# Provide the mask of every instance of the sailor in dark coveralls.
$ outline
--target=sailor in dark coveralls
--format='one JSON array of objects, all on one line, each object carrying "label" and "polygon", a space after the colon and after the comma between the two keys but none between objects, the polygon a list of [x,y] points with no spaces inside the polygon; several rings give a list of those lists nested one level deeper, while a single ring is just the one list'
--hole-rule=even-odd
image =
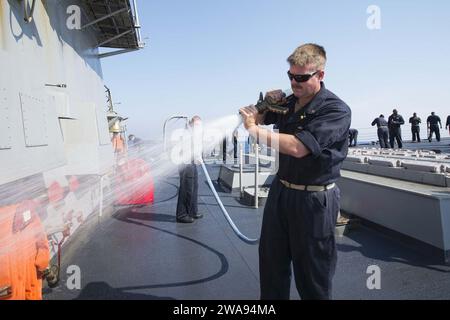
[{"label": "sailor in dark coveralls", "polygon": [[449,135],[450,133],[450,114],[448,117],[447,115],[446,125],[446,129],[449,129]]},{"label": "sailor in dark coveralls", "polygon": [[388,120],[389,134],[390,144],[391,148],[394,148],[394,138],[397,142],[398,148],[402,149],[402,145],[401,126],[405,123],[402,116],[398,114],[398,110],[394,109],[392,114],[389,116]]},{"label": "sailor in dark coveralls", "polygon": [[357,145],[358,130],[356,129],[351,128],[350,130],[349,128],[349,147],[356,147]]},{"label": "sailor in dark coveralls", "polygon": [[[323,47],[313,44],[299,46],[288,59],[290,66],[288,74],[293,92],[287,99],[288,114],[284,115],[267,112],[261,116],[253,105],[240,109],[245,127],[252,136],[273,146],[273,141],[278,140],[279,162],[279,170],[271,186],[264,212],[259,249],[259,260],[261,299],[290,299],[291,267],[292,262],[297,289],[302,299],[331,299],[332,282],[337,260],[334,231],[339,209],[340,192],[335,183],[340,176],[340,167],[347,154],[348,148],[348,132],[351,121],[351,109],[341,100],[323,85],[326,54]],[[258,126],[258,124],[276,124],[280,133],[275,133]],[[276,95],[281,95],[279,90],[266,93],[277,101]]]},{"label": "sailor in dark coveralls", "polygon": [[409,123],[411,123],[412,141],[413,142],[415,142],[416,140],[420,143],[421,142],[420,135],[420,125],[421,121],[420,117],[418,117],[416,113],[413,113],[413,116],[409,119]]},{"label": "sailor in dark coveralls", "polygon": [[441,121],[439,116],[435,115],[434,111],[433,113],[432,111],[431,114],[427,119],[427,126],[429,130],[429,134],[428,138],[429,142],[432,142],[432,137],[434,132],[435,133],[437,142],[440,142],[440,134],[439,125],[442,130],[442,126]]},{"label": "sailor in dark coveralls", "polygon": [[380,147],[383,148],[389,148],[389,144],[388,142],[389,136],[388,123],[385,119],[383,114],[382,114],[377,118],[375,118],[371,124],[372,126],[377,125],[377,133],[379,141]]},{"label": "sailor in dark coveralls", "polygon": [[189,123],[189,127],[191,128],[189,135],[191,140],[191,147],[189,157],[186,162],[179,165],[179,170],[180,182],[176,212],[176,221],[180,223],[191,223],[198,219],[203,217],[202,213],[198,213],[198,177],[197,164],[201,157],[201,133],[201,129],[198,128],[201,126],[201,120],[199,116],[194,116]]}]

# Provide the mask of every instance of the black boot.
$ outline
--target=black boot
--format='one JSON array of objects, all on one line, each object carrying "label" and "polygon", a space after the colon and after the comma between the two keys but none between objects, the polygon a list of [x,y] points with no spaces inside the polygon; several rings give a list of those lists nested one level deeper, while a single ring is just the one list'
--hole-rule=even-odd
[{"label": "black boot", "polygon": [[177,219],[175,220],[180,223],[190,223],[194,222],[194,218],[191,217],[187,215],[184,216],[175,218]]}]

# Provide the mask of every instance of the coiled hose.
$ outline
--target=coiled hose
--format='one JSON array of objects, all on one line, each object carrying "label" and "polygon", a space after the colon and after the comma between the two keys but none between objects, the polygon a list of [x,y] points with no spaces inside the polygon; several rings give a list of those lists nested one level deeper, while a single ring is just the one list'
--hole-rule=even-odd
[{"label": "coiled hose", "polygon": [[249,238],[243,234],[242,234],[233,221],[229,215],[223,204],[214,187],[208,172],[204,163],[203,158],[200,162],[204,173],[207,179],[208,184],[210,188],[213,193],[216,200],[224,216],[231,227],[237,236],[243,241],[248,244],[257,244],[259,241],[259,239],[255,239]]}]

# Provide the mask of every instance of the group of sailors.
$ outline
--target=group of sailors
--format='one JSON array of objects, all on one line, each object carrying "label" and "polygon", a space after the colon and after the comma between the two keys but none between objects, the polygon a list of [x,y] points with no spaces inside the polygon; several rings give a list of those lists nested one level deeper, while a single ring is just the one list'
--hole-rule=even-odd
[{"label": "group of sailors", "polygon": [[[372,126],[376,125],[378,129],[377,132],[379,143],[381,148],[395,148],[395,142],[397,142],[397,146],[401,149],[403,145],[401,131],[401,126],[405,124],[403,117],[402,117],[395,108],[387,121],[383,114],[373,120],[371,124]],[[442,129],[442,125],[440,117],[433,112],[427,117],[428,140],[431,144],[434,134],[437,140],[439,143],[441,138],[440,133],[440,129]],[[409,123],[411,124],[412,142],[421,142],[420,133],[420,125],[422,122],[415,112],[409,119]],[[450,116],[448,116],[446,122],[446,129],[450,129]]]}]

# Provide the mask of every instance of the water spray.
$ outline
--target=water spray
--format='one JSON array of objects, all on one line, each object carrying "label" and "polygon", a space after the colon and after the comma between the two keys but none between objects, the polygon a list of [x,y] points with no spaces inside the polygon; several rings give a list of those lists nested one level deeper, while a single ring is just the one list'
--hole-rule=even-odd
[{"label": "water spray", "polygon": [[[239,230],[233,221],[228,213],[215,189],[205,165],[203,160],[200,155],[197,157],[201,165],[203,171],[207,179],[208,185],[212,192],[225,218],[235,233],[240,239],[246,243],[251,244],[257,244],[259,241],[259,239],[253,239],[246,236]],[[233,115],[219,120],[209,124],[203,127],[205,133],[214,129],[222,129],[219,131],[223,131],[228,127],[233,127],[233,129],[237,128],[242,122],[242,118],[238,115]],[[186,119],[186,123],[189,119],[185,116],[175,116],[166,120],[164,125],[163,132],[164,139],[163,143],[166,147],[166,126],[169,121],[175,119]],[[204,149],[209,149],[218,142],[217,137],[205,145],[203,145]]]},{"label": "water spray", "polygon": [[[283,91],[281,90],[272,91],[272,92],[264,98],[262,92],[260,94],[259,99],[255,106],[259,113],[272,112],[278,114],[284,115],[288,113],[289,109],[286,105],[289,99],[292,95],[292,91],[288,90]],[[221,200],[216,190],[215,189],[205,165],[204,160],[200,157],[199,161],[208,183],[208,185],[212,192],[225,218],[237,236],[246,243],[251,244],[257,244],[260,240],[256,238],[250,238],[244,235],[238,228],[231,218]],[[235,129],[241,125],[243,118],[239,115],[234,115],[226,118],[222,122],[220,121],[210,125],[210,127],[223,127],[225,121],[228,127],[231,122]],[[173,119],[185,119],[186,123],[188,119],[186,116],[175,116],[165,120],[163,131],[163,137],[164,151],[166,151],[166,128],[167,122]],[[217,143],[217,141],[213,141],[213,143]],[[211,146],[206,146],[207,148]]]},{"label": "water spray", "polygon": [[[292,90],[287,90],[283,91],[281,90],[273,91],[271,95],[267,95],[264,99],[262,91],[260,94],[259,99],[255,106],[259,113],[261,114],[265,112],[272,112],[278,114],[284,115],[288,113],[289,109],[286,105],[288,101],[288,98],[292,96]],[[203,159],[201,159],[200,163],[207,180],[209,186],[214,195],[215,199],[219,206],[227,221],[235,233],[240,239],[246,243],[251,244],[257,244],[260,240],[256,238],[250,238],[244,235],[237,227],[229,215],[220,198],[215,189],[207,170],[205,165]],[[237,115],[235,115],[239,118],[234,121],[237,123],[236,127],[240,126],[242,122],[242,117]]]}]

